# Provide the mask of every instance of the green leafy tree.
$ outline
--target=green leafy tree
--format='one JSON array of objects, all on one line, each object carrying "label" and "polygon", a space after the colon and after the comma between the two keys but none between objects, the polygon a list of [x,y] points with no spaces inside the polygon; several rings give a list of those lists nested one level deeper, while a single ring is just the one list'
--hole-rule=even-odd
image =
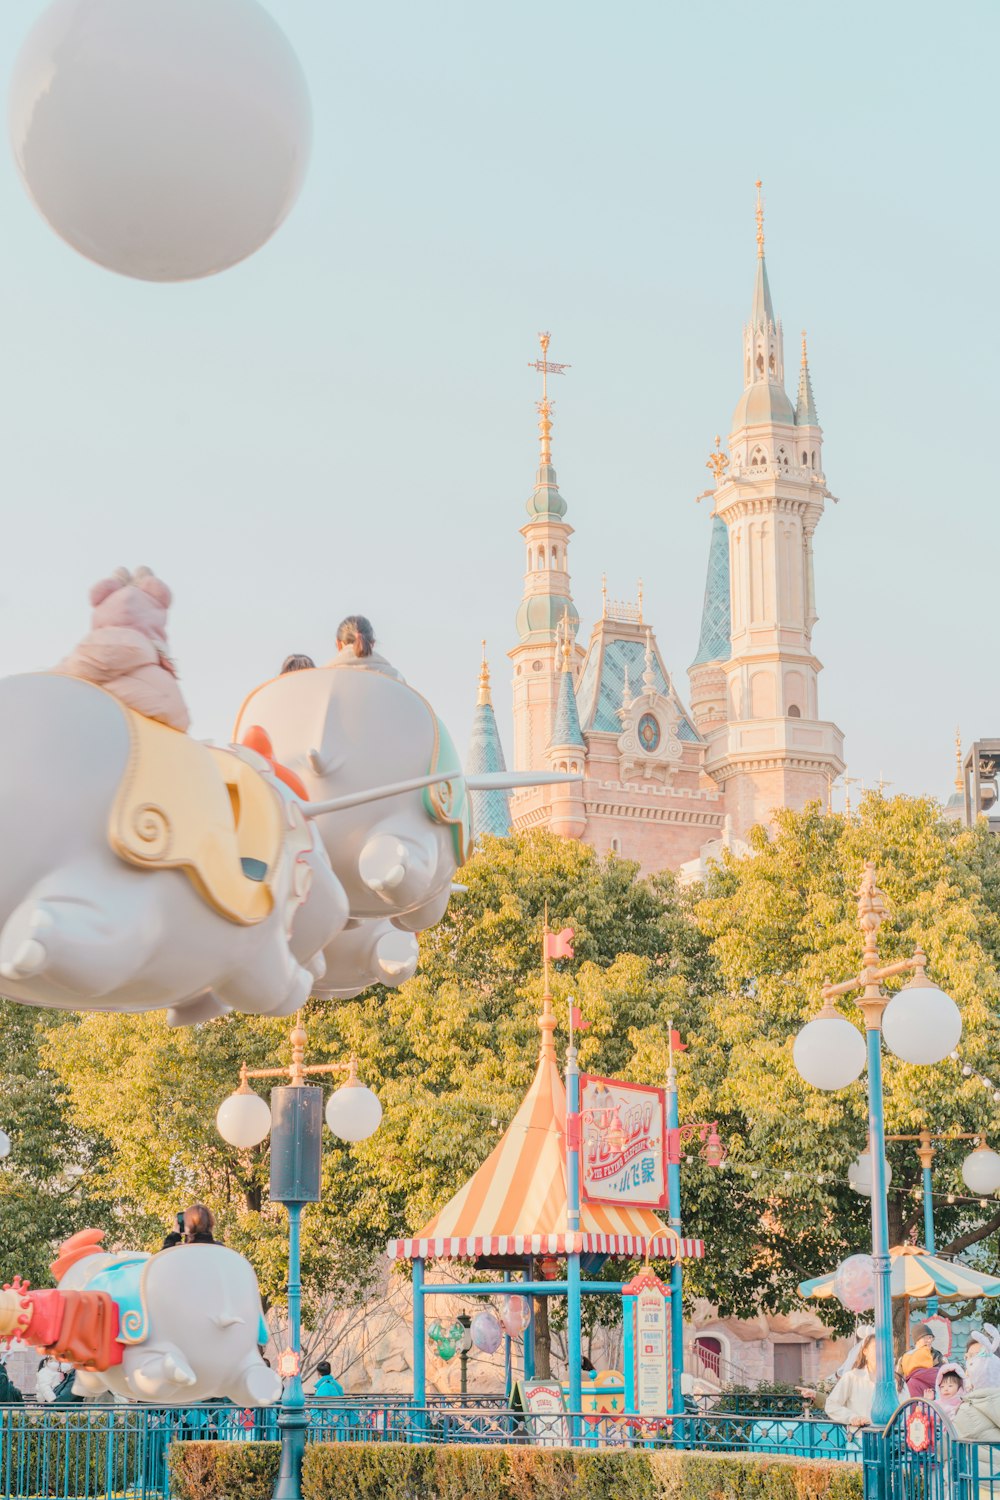
[{"label": "green leafy tree", "polygon": [[[871,794],[851,821],[810,809],[780,815],[770,838],[755,830],[753,858],[729,861],[709,878],[695,912],[717,973],[688,1012],[689,1053],[681,1066],[682,1118],[717,1118],[731,1153],[725,1170],[714,1170],[695,1160],[685,1168],[685,1218],[709,1239],[709,1259],[690,1271],[689,1285],[717,1302],[724,1314],[793,1307],[797,1282],[835,1267],[846,1254],[870,1249],[870,1204],[846,1186],[847,1165],[867,1144],[865,1080],[837,1093],[822,1093],[807,1086],[794,1069],[791,1044],[800,1026],[817,1012],[822,981],[856,974],[862,961],[855,900],[865,859],[873,858],[892,914],[879,935],[883,962],[909,956],[918,944],[926,950],[932,975],[959,1003],[965,1024],[960,1056],[986,1071],[997,1050],[1000,846],[982,827],[969,831],[945,820],[933,801]],[[921,1128],[989,1131],[998,1115],[994,1096],[951,1059],[931,1068],[906,1065],[885,1052],[886,1128],[892,1133],[914,1133]],[[890,1242],[899,1244],[920,1233],[919,1168],[911,1146],[890,1147],[894,1178],[889,1200]],[[962,1203],[938,1205],[938,1246],[953,1251],[996,1234],[1000,1216]],[[961,1148],[938,1167],[938,1190],[954,1189]],[[842,1013],[859,1021],[857,1009],[842,1004]]]},{"label": "green leafy tree", "polygon": [[100,1159],[100,1142],[80,1127],[70,1112],[68,1091],[57,1072],[45,1060],[46,1039],[58,1033],[66,1023],[65,1017],[0,1000],[0,1126],[11,1139],[11,1153],[0,1162],[0,1284],[18,1274],[39,1286],[50,1282],[49,1265],[60,1241],[87,1223],[106,1223],[105,1205],[94,1202],[89,1187]]}]

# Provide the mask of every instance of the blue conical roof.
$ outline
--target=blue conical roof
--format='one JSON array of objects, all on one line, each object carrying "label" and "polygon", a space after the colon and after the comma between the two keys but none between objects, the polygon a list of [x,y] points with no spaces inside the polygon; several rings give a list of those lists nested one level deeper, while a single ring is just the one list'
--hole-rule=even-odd
[{"label": "blue conical roof", "polygon": [[586,747],[581,728],[576,695],[571,671],[564,669],[560,676],[559,693],[550,744],[550,748],[575,747],[585,751]]},{"label": "blue conical roof", "polygon": [[731,655],[730,575],[728,533],[725,523],[717,514],[713,520],[700,640],[692,667],[707,662],[728,660]]},{"label": "blue conical roof", "polygon": [[[506,766],[500,736],[491,699],[488,667],[484,657],[466,767],[467,775],[506,771]],[[509,834],[511,825],[509,794],[505,789],[470,793],[474,832],[476,836],[487,834],[503,837]]]},{"label": "blue conical roof", "polygon": [[803,335],[803,349],[797,398],[795,421],[798,426],[817,426],[818,422],[805,346],[805,335]]}]

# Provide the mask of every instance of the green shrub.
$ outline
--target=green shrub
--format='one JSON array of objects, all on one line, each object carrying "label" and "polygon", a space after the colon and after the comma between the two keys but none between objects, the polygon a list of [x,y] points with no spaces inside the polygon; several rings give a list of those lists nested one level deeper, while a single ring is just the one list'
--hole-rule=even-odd
[{"label": "green shrub", "polygon": [[[493,1500],[862,1500],[861,1465],[749,1455],[637,1449],[624,1451],[452,1444],[333,1443],[311,1443],[306,1452],[303,1474],[304,1500]],[[269,1500],[279,1465],[280,1444],[198,1442],[173,1443],[170,1452],[171,1495],[177,1500]]]},{"label": "green shrub", "polygon": [[270,1500],[280,1465],[280,1442],[179,1441],[171,1444],[168,1451],[170,1494],[178,1500]]}]

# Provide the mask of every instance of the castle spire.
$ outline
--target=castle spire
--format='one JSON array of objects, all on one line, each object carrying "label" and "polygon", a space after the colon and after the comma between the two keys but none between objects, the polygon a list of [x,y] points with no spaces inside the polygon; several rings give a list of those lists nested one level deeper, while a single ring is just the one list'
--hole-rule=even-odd
[{"label": "castle spire", "polygon": [[761,192],[762,182],[758,179],[755,184],[757,193],[756,214],[757,265],[751,323],[755,329],[766,330],[768,326],[776,323],[768,280],[764,250],[764,212]]},{"label": "castle spire", "polygon": [[560,630],[561,669],[556,710],[549,749],[573,748],[582,750],[586,748],[581,729],[575,688],[572,673],[572,637],[568,610],[564,615]]},{"label": "castle spire", "polygon": [[[483,656],[469,751],[466,764],[467,774],[474,775],[507,770],[492,701],[485,639],[482,643]],[[470,793],[474,835],[487,834],[502,837],[509,833],[511,824],[509,794],[501,789]]]},{"label": "castle spire", "polygon": [[797,426],[818,426],[818,419],[815,407],[808,361],[806,333],[803,329],[800,372],[795,419]]}]

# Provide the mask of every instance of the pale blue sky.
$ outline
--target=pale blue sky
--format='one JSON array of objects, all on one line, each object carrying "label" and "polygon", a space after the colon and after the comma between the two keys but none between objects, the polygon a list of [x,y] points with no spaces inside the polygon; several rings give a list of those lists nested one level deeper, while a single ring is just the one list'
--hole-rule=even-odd
[{"label": "pale blue sky", "polygon": [[[554,456],[569,510],[573,588],[586,633],[599,606],[602,570],[614,595],[632,595],[639,573],[664,657],[684,688],[698,632],[710,522],[693,497],[708,484],[704,459],[741,393],[741,333],[754,277],[753,178],[766,183],[768,268],[791,369],[806,326],[830,487],[843,503],[828,509],[816,539],[822,710],[845,730],[851,773],[948,795],[956,721],[966,737],[1000,732],[995,656],[996,487],[991,456],[997,395],[996,3],[687,4],[582,0],[333,4],[326,0],[267,0],[304,61],[317,117],[314,157],[301,202],[269,247],[241,267],[199,284],[168,287],[125,281],[78,258],[39,220],[0,150],[0,491],[5,519],[0,584],[0,673],[48,665],[86,629],[88,586],[118,563],[152,565],[175,589],[172,641],[198,732],[224,738],[243,693],[295,649],[326,659],[344,612],[370,613],[388,656],[435,702],[462,748],[468,740],[481,636],[488,637],[498,711],[510,754],[508,649],[521,588],[523,505],[534,479],[536,330],[552,329],[552,357],[573,364],[557,390]],[[6,74],[41,0],[0,7],[0,50]]]}]

